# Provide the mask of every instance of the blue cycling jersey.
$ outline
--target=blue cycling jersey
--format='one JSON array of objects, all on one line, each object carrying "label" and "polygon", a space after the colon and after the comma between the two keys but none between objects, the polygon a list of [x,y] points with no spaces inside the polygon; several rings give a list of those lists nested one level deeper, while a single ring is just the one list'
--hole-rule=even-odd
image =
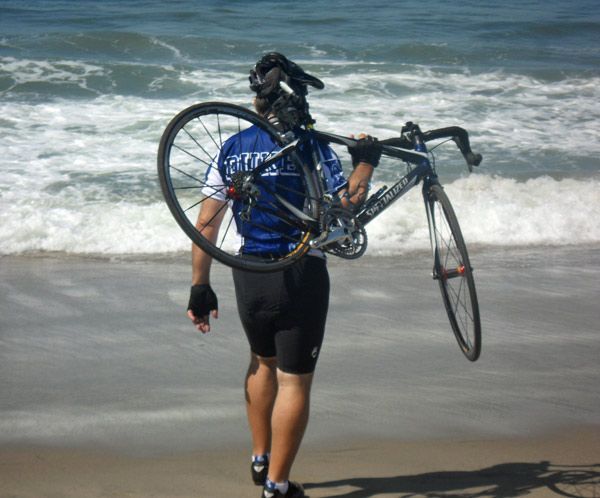
[{"label": "blue cycling jersey", "polygon": [[[250,210],[249,218],[241,219],[242,200],[228,199],[224,186],[231,184],[233,174],[240,171],[251,171],[280,149],[269,133],[255,126],[251,127],[231,137],[224,143],[220,153],[207,172],[204,193],[215,199],[231,202],[237,231],[242,238],[240,252],[247,254],[267,254],[280,255],[288,253],[293,250],[300,230],[267,210],[256,209]],[[261,191],[259,199],[262,205],[281,205],[273,196],[274,191],[284,196],[287,201],[302,211],[305,201],[303,181],[297,166],[288,155],[261,172],[261,182],[257,185]],[[313,140],[312,148],[317,154],[323,170],[329,193],[335,193],[347,185],[339,159],[333,150],[325,144]],[[298,151],[302,160],[309,164],[314,161],[308,144],[303,144]]]}]

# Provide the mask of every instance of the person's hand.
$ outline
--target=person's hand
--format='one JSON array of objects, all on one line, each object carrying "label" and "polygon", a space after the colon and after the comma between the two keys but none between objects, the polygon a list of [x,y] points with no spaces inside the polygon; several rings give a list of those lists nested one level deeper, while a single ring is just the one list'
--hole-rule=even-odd
[{"label": "person's hand", "polygon": [[347,208],[357,207],[364,202],[367,196],[370,182],[374,169],[378,164],[381,153],[381,146],[377,140],[361,132],[358,138],[357,145],[349,149],[352,159],[354,169],[348,180],[348,187],[342,198],[342,205]]},{"label": "person's hand", "polygon": [[374,170],[373,166],[367,163],[363,162],[357,165],[354,169],[348,180],[348,185],[347,190],[342,197],[342,205],[347,208],[350,208],[361,205],[365,200],[367,196],[369,188],[369,184]]},{"label": "person's hand", "polygon": [[198,330],[203,333],[210,332],[210,316],[216,319],[218,318],[218,300],[216,295],[209,284],[198,284],[191,287],[189,304],[188,305],[187,315]]},{"label": "person's hand", "polygon": [[364,163],[370,164],[374,168],[378,166],[382,151],[382,147],[377,139],[363,133],[361,133],[355,145],[348,148],[350,154],[352,158],[353,167],[356,168],[359,164]]}]

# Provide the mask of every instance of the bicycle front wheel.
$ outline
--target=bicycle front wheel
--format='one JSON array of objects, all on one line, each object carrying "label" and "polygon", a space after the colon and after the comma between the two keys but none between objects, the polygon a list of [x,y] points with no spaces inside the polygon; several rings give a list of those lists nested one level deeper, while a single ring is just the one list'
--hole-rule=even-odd
[{"label": "bicycle front wheel", "polygon": [[454,333],[461,350],[470,361],[478,360],[481,350],[481,330],[479,309],[473,274],[464,240],[453,208],[441,185],[433,184],[428,191],[428,201],[434,258],[434,265],[433,276],[438,281],[447,314]]},{"label": "bicycle front wheel", "polygon": [[[189,107],[173,118],[162,135],[158,153],[158,173],[164,197],[176,221],[192,241],[211,256],[226,265],[238,269],[261,272],[282,270],[307,253],[315,230],[311,224],[318,216],[318,196],[308,167],[294,151],[275,162],[268,160],[283,147],[282,139],[276,128],[259,115],[243,107],[224,103],[203,103]],[[221,228],[215,235],[215,224]]]}]

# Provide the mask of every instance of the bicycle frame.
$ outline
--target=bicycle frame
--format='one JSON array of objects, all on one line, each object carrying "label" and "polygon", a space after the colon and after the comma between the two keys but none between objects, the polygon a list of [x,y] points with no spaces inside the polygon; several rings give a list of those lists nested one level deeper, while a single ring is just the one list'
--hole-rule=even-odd
[{"label": "bicycle frame", "polygon": [[[421,154],[425,157],[420,157],[420,163],[410,169],[406,175],[400,178],[391,188],[383,187],[366,201],[364,206],[360,209],[356,216],[360,224],[365,226],[390,206],[422,181],[423,182],[422,193],[426,211],[429,231],[430,245],[432,252],[435,258],[435,241],[434,237],[435,225],[435,221],[429,201],[428,193],[432,184],[439,183],[437,176],[427,155],[427,149],[423,143]],[[385,147],[386,151],[391,148]]]},{"label": "bicycle frame", "polygon": [[[361,226],[365,226],[419,183],[423,181],[422,194],[426,209],[432,250],[435,242],[433,233],[435,221],[428,202],[428,193],[432,184],[439,184],[437,175],[431,163],[427,152],[426,141],[443,138],[452,138],[465,158],[470,169],[481,161],[481,156],[471,152],[467,131],[458,127],[451,127],[432,130],[422,133],[416,124],[408,123],[405,129],[415,132],[413,139],[418,150],[411,150],[402,147],[406,145],[402,137],[382,141],[382,151],[384,155],[398,158],[412,166],[406,175],[401,178],[390,188],[384,187],[369,197],[356,214],[355,218]],[[356,139],[346,137],[310,128],[290,137],[291,141],[270,157],[258,168],[252,174],[259,175],[281,158],[296,151],[301,144],[309,142],[313,138],[321,141],[334,143],[351,147],[355,145]],[[314,220],[282,199],[282,203],[299,218],[309,223],[318,223],[319,220]],[[323,195],[323,183],[320,179],[315,182],[319,197]]]},{"label": "bicycle frame", "polygon": [[[434,183],[438,183],[437,176],[429,160],[426,144],[427,141],[444,138],[449,138],[453,140],[463,155],[470,170],[481,162],[481,156],[471,152],[467,131],[459,127],[449,127],[432,130],[422,133],[417,126],[407,122],[406,129],[415,130],[417,139],[417,150],[402,148],[405,144],[401,138],[394,138],[382,141],[382,151],[384,155],[398,158],[414,166],[405,176],[401,178],[390,188],[384,187],[370,197],[355,216],[362,225],[366,225],[393,203],[405,194],[422,180],[424,181],[424,192]],[[352,147],[357,140],[329,133],[313,130],[312,132],[318,139]]]},{"label": "bicycle frame", "polygon": [[[356,218],[362,226],[365,226],[378,216],[392,204],[407,193],[423,180],[423,195],[425,202],[427,198],[426,192],[433,183],[438,183],[437,176],[428,158],[426,146],[422,144],[421,151],[414,151],[402,149],[387,145],[383,145],[383,153],[388,156],[396,157],[414,166],[390,188],[384,187],[369,197],[357,213]],[[316,131],[312,132],[320,139],[341,144],[350,145],[356,141],[328,133]],[[427,209],[428,220],[432,220],[428,209]]]},{"label": "bicycle frame", "polygon": [[[435,259],[435,237],[436,223],[429,196],[431,186],[439,183],[437,175],[429,159],[426,142],[435,139],[449,138],[453,140],[461,152],[466,161],[470,171],[481,162],[481,155],[474,154],[471,150],[467,131],[459,127],[450,127],[431,130],[424,133],[414,123],[408,123],[403,128],[401,137],[382,141],[382,151],[384,155],[398,158],[412,166],[406,175],[401,178],[391,187],[384,186],[368,198],[355,216],[360,226],[365,226],[405,194],[422,181],[422,194],[427,216],[431,249]],[[319,139],[352,147],[356,140],[314,130],[311,132]],[[403,136],[405,131],[412,134],[410,140]],[[416,150],[410,150],[404,147],[413,145]]]},{"label": "bicycle frame", "polygon": [[397,200],[408,192],[422,180],[424,181],[424,191],[437,178],[431,166],[429,161],[425,159],[423,163],[413,168],[390,188],[383,188],[371,196],[360,210],[356,216],[358,220],[363,226],[369,223]]}]

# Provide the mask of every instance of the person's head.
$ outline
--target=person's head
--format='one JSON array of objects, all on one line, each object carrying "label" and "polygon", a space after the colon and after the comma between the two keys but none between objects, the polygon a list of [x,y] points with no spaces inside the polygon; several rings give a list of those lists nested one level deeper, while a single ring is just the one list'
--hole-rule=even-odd
[{"label": "person's head", "polygon": [[253,100],[253,103],[257,113],[264,117],[268,116],[270,107],[270,104],[268,99],[264,97],[260,97],[256,96]]},{"label": "person's head", "polygon": [[250,89],[256,93],[254,104],[258,113],[264,116],[275,116],[283,125],[294,126],[312,123],[306,99],[309,85],[319,89],[324,87],[323,82],[302,70],[302,68],[279,53],[271,52],[266,54],[258,61],[250,72]]}]

